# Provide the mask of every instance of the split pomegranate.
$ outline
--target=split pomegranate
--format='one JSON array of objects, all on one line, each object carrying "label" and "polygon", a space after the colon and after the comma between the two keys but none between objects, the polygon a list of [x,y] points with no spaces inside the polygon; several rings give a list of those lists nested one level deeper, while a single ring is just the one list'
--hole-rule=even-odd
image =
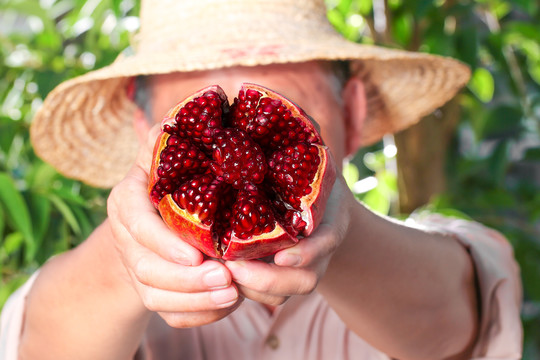
[{"label": "split pomegranate", "polygon": [[284,97],[264,87],[253,84],[244,84],[231,106],[220,86],[210,86],[189,97],[172,108],[162,122],[162,131],[156,143],[149,184],[150,198],[164,220],[181,238],[211,257],[233,260],[261,258],[293,245],[313,232],[321,220],[336,174],[328,151],[315,127],[303,110]]}]

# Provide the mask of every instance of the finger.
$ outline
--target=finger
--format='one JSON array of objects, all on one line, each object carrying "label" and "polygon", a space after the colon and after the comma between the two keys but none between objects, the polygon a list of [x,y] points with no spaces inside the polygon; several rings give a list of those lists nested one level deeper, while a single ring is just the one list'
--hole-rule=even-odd
[{"label": "finger", "polygon": [[194,292],[207,291],[214,288],[222,288],[231,285],[231,275],[227,268],[222,264],[216,261],[208,260],[198,266],[186,266],[166,260],[134,240],[126,230],[123,228],[118,231],[123,235],[115,237],[125,239],[120,245],[119,251],[123,253],[122,260],[132,279],[133,283],[139,282],[145,285],[166,290],[186,292]]},{"label": "finger", "polygon": [[283,267],[255,260],[256,261],[228,261],[225,264],[232,274],[233,281],[245,287],[261,293],[277,296],[303,295],[311,293],[316,287],[318,280],[318,274],[310,269],[304,268]]},{"label": "finger", "polygon": [[238,285],[238,289],[241,296],[257,302],[263,304],[274,306],[278,306],[283,304],[288,300],[289,296],[284,296],[272,295],[264,293],[259,292],[255,290],[248,288],[242,285]]},{"label": "finger", "polygon": [[148,310],[156,312],[189,312],[210,311],[233,306],[239,299],[238,291],[235,286],[230,286],[226,288],[207,292],[191,293],[186,293],[176,292],[154,288],[138,283],[136,286],[142,301],[144,305]]},{"label": "finger", "polygon": [[164,260],[157,255],[144,248],[139,250],[135,259],[129,259],[131,256],[128,255],[128,261],[133,263],[130,266],[137,281],[148,286],[164,290],[193,293],[225,288],[230,287],[232,280],[231,275],[227,268],[222,264],[216,261],[210,260],[205,261],[199,266],[184,266]]},{"label": "finger", "polygon": [[196,327],[212,323],[222,319],[236,310],[242,302],[243,298],[239,298],[238,301],[231,306],[226,308],[209,311],[189,312],[159,312],[159,314],[165,321],[168,325],[174,328],[187,328]]},{"label": "finger", "polygon": [[132,238],[145,247],[156,253],[163,258],[169,261],[185,265],[198,265],[202,263],[203,255],[195,248],[183,241],[173,232],[169,229],[158,214],[148,198],[146,188],[146,182],[140,180],[142,170],[134,168],[126,178],[119,185],[114,188],[109,197],[108,206],[108,213],[111,218],[122,224]]},{"label": "finger", "polygon": [[334,185],[329,199],[328,200],[323,218],[320,224],[310,236],[301,240],[294,246],[276,253],[274,261],[277,265],[284,266],[298,266],[300,267],[311,266],[322,259],[328,259],[339,245],[347,232],[347,229],[350,222],[350,203],[356,201],[353,197],[341,176],[338,176]]},{"label": "finger", "polygon": [[322,260],[329,257],[333,253],[340,242],[339,236],[336,232],[333,226],[326,224],[321,224],[312,235],[301,240],[294,246],[280,251],[275,254],[274,259],[275,264],[279,266],[310,267]]}]

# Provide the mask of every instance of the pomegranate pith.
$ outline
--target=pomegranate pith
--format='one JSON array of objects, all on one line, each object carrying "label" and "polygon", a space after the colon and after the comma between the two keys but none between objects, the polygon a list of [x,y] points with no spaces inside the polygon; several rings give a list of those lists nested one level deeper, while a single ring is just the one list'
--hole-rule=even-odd
[{"label": "pomegranate pith", "polygon": [[303,110],[284,97],[266,88],[252,84],[244,84],[238,96],[230,107],[225,95],[219,86],[211,86],[194,94],[171,109],[162,123],[162,133],[156,143],[150,177],[149,190],[151,201],[159,210],[165,222],[185,240],[211,257],[221,257],[228,260],[261,258],[270,255],[281,249],[294,245],[302,237],[308,236],[320,222],[330,190],[335,180],[335,170],[329,159],[329,153],[315,127]]}]

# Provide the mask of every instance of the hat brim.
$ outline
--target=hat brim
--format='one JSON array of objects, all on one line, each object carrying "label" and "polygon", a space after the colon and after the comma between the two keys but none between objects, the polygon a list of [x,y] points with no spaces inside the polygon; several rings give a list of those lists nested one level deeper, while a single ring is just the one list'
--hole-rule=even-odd
[{"label": "hat brim", "polygon": [[451,99],[467,82],[470,76],[470,68],[453,59],[353,43],[337,37],[312,43],[234,47],[227,44],[210,49],[206,48],[195,49],[189,53],[189,61],[180,53],[149,53],[121,56],[111,65],[67,81],[60,85],[49,94],[34,119],[31,129],[31,137],[36,153],[63,174],[98,187],[112,187],[123,178],[134,161],[138,146],[138,142],[132,123],[135,106],[125,92],[127,81],[134,76],[217,69],[236,66],[251,66],[319,60],[351,60],[354,75],[366,78],[377,93],[378,101],[368,109],[369,116],[364,126],[362,145],[371,144],[381,139],[385,134],[399,131],[415,123],[422,117]]}]

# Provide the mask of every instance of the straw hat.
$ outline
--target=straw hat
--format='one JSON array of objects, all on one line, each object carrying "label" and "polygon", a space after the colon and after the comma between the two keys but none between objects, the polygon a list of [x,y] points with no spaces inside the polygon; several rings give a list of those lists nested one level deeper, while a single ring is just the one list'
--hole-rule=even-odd
[{"label": "straw hat", "polygon": [[356,44],[346,40],[333,29],[326,17],[326,9],[323,0],[143,0],[141,15],[141,28],[133,56],[120,55],[112,65],[64,82],[51,92],[36,115],[31,128],[31,138],[37,154],[67,176],[101,187],[111,187],[124,177],[133,162],[139,145],[132,124],[132,114],[135,107],[126,94],[126,85],[132,76],[184,71],[206,70],[234,66],[249,66],[315,60],[352,60],[353,74],[367,78],[378,99],[368,110],[369,117],[364,127],[363,145],[374,143],[386,133],[392,133],[407,127],[446,102],[466,83],[470,75],[469,69],[455,60],[429,55]]}]

